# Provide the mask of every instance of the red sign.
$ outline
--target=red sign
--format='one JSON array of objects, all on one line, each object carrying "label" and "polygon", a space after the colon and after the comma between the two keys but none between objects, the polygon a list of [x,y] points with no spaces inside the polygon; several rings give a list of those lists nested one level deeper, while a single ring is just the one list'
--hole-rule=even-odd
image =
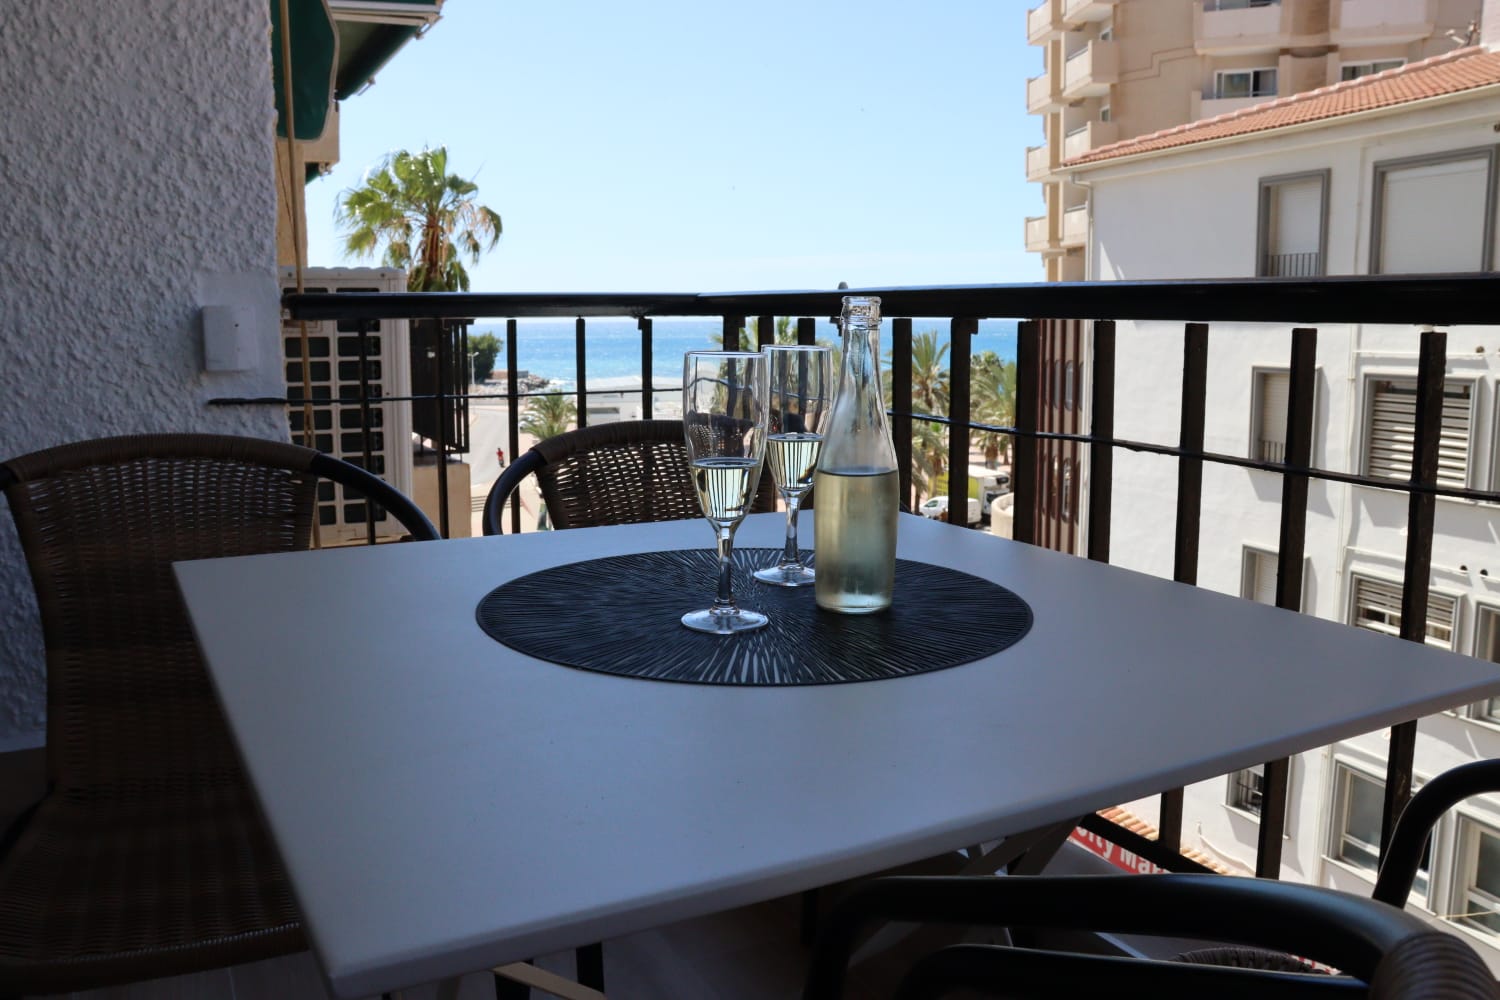
[{"label": "red sign", "polygon": [[1076,827],[1070,836],[1071,842],[1108,862],[1116,867],[1128,872],[1140,874],[1153,874],[1162,873],[1166,870],[1146,859],[1136,855],[1081,827]]}]

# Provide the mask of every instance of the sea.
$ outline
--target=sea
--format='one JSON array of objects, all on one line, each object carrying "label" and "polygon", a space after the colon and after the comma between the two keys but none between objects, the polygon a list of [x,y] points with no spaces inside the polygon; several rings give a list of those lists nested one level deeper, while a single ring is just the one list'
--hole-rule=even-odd
[{"label": "sea", "polygon": [[[516,340],[519,370],[545,379],[564,391],[577,385],[574,319],[536,319],[518,321]],[[640,334],[634,319],[589,319],[586,328],[586,374],[590,384],[614,382],[640,377]],[[683,355],[688,351],[713,349],[722,324],[717,319],[659,318],[653,322],[652,381],[681,380]],[[1016,322],[1012,320],[982,320],[971,342],[973,355],[991,350],[1003,360],[1014,361],[1016,354]],[[937,331],[940,343],[948,343],[948,319],[913,319],[913,332]],[[817,340],[837,344],[840,338],[834,325],[822,319],[817,328]],[[470,331],[471,335],[487,332],[505,340],[505,326],[477,324]],[[502,352],[494,367],[506,368],[506,355]],[[889,322],[881,332],[888,339]],[[881,345],[883,354],[889,345]]]}]

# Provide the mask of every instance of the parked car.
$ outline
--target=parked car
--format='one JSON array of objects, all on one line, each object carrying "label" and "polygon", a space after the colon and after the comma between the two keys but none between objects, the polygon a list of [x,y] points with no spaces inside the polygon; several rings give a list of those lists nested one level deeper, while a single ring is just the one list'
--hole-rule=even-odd
[{"label": "parked car", "polygon": [[[948,497],[944,495],[929,498],[920,505],[919,511],[923,516],[937,520],[948,521]],[[982,510],[980,502],[977,498],[971,497],[967,500],[968,525],[976,525],[981,522]]]}]

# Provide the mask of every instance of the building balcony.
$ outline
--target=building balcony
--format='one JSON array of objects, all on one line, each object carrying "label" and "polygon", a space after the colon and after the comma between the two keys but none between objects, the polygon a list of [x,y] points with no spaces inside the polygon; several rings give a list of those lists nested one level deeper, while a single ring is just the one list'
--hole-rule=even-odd
[{"label": "building balcony", "polygon": [[1330,38],[1333,44],[1341,46],[1390,45],[1408,44],[1430,37],[1436,29],[1435,0],[1339,0],[1331,6]]},{"label": "building balcony", "polygon": [[1087,245],[1089,222],[1087,205],[1074,208],[1066,209],[1062,215],[1061,238],[1060,243],[1063,248],[1081,248]]},{"label": "building balcony", "polygon": [[1116,0],[1063,0],[1062,18],[1066,25],[1073,26],[1085,22],[1094,22],[1107,19],[1113,15]]},{"label": "building balcony", "polygon": [[1039,217],[1029,217],[1025,219],[1024,225],[1026,250],[1030,252],[1044,252],[1055,248],[1050,236],[1050,230],[1048,217],[1044,215]]},{"label": "building balcony", "polygon": [[1063,141],[1062,160],[1067,161],[1097,148],[1117,141],[1119,129],[1116,122],[1106,122],[1092,121],[1067,133]]},{"label": "building balcony", "polygon": [[1291,44],[1290,30],[1284,17],[1285,9],[1279,2],[1250,6],[1221,6],[1222,0],[1200,0],[1193,6],[1194,50],[1201,55],[1224,56],[1276,51]]},{"label": "building balcony", "polygon": [[1027,105],[1029,113],[1038,114],[1059,110],[1064,103],[1055,83],[1058,75],[1055,68],[1050,68],[1042,74],[1027,81]]},{"label": "building balcony", "polygon": [[1088,97],[1107,96],[1111,85],[1118,81],[1118,51],[1116,42],[1094,40],[1070,54],[1064,65],[1062,88],[1062,97],[1070,101]]},{"label": "building balcony", "polygon": [[1062,0],[1044,0],[1041,4],[1027,13],[1028,44],[1042,45],[1058,37],[1063,29],[1062,13],[1061,8]]},{"label": "building balcony", "polygon": [[1211,93],[1206,95],[1195,91],[1190,96],[1190,120],[1194,121],[1206,119],[1233,112],[1273,100],[1278,96],[1274,93],[1266,95],[1243,97],[1215,97]]},{"label": "building balcony", "polygon": [[1026,176],[1029,181],[1044,181],[1058,165],[1058,160],[1050,153],[1053,147],[1051,143],[1045,143],[1038,146],[1026,148]]}]

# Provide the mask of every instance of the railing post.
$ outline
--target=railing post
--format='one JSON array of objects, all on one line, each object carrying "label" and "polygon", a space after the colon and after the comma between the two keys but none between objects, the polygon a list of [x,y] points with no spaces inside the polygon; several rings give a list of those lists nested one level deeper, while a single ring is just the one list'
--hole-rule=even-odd
[{"label": "railing post", "polygon": [[[912,410],[912,319],[903,317],[894,319],[892,326],[891,363],[892,409],[897,414],[910,414]],[[892,429],[898,464],[898,476],[901,502],[905,505],[912,504],[913,418],[907,416],[894,419]]]},{"label": "railing post", "polygon": [[[1201,522],[1202,458],[1205,431],[1208,342],[1208,325],[1201,323],[1189,323],[1185,325],[1179,447],[1185,454],[1179,457],[1174,549],[1174,581],[1196,586]],[[1163,792],[1160,800],[1159,839],[1165,848],[1175,851],[1180,849],[1184,791],[1181,787]]]},{"label": "railing post", "polygon": [[1108,443],[1114,436],[1115,354],[1115,321],[1106,320],[1093,323],[1091,410],[1090,474],[1089,480],[1088,558],[1107,563],[1109,559],[1112,506],[1112,469],[1113,447]]},{"label": "railing post", "polygon": [[725,315],[722,319],[722,347],[724,351],[739,351],[741,343],[741,331],[744,325],[745,316],[737,316]]},{"label": "railing post", "polygon": [[[1316,329],[1298,328],[1293,330],[1289,375],[1289,391],[1284,462],[1290,469],[1283,473],[1276,596],[1277,607],[1293,611],[1301,610],[1306,518],[1309,481],[1307,475],[1290,470],[1311,467],[1314,427],[1313,403],[1316,366]],[[1282,758],[1264,764],[1256,868],[1257,877],[1275,879],[1280,877],[1290,760]]]},{"label": "railing post", "polygon": [[[816,319],[811,317],[802,317],[797,320],[797,344],[804,346],[816,346]],[[834,372],[836,378],[838,373]]]},{"label": "railing post", "polygon": [[447,466],[448,427],[447,422],[449,396],[444,376],[449,366],[446,321],[435,316],[432,320],[436,350],[436,368],[437,372],[435,406],[436,414],[434,422],[436,437],[437,466],[436,470],[439,513],[438,524],[440,536],[446,539],[452,537],[449,513]]},{"label": "railing post", "polygon": [[[1411,476],[1412,485],[1435,486],[1437,478],[1446,360],[1446,332],[1427,330],[1421,334]],[[1431,570],[1431,561],[1436,497],[1430,493],[1411,492],[1408,499],[1408,519],[1400,635],[1404,640],[1425,644]],[[1417,724],[1414,720],[1393,727],[1389,744],[1381,843],[1382,858],[1393,828],[1411,792]]]},{"label": "railing post", "polygon": [[577,375],[576,404],[576,425],[580,430],[587,426],[587,400],[588,394],[586,384],[586,320],[582,317],[578,317],[575,322],[575,363]]},{"label": "railing post", "polygon": [[977,332],[978,320],[970,317],[954,317],[950,323],[949,434],[948,463],[948,501],[949,523],[967,527],[968,475],[969,442],[971,415],[972,363],[972,336]]},{"label": "railing post", "polygon": [[1017,379],[1015,455],[1012,472],[1012,485],[1014,494],[1012,538],[1017,541],[1031,543],[1035,540],[1038,487],[1038,441],[1035,436],[1038,423],[1041,324],[1034,319],[1018,323],[1017,352]]},{"label": "railing post", "polygon": [[642,317],[637,320],[641,336],[642,400],[642,419],[654,419],[653,346],[653,320],[648,317]]},{"label": "railing post", "polygon": [[[519,459],[519,438],[520,400],[518,380],[518,352],[517,341],[518,321],[513,318],[507,320],[506,360],[508,375],[506,396],[507,400],[508,444],[511,461]],[[519,487],[515,496],[515,502],[511,504],[512,533],[521,533],[521,514]]]},{"label": "railing post", "polygon": [[[369,380],[369,350],[368,339],[372,326],[378,329],[378,321],[360,320],[358,324],[359,376],[360,395],[359,402],[363,469],[374,474],[373,450],[371,442],[371,400]],[[376,528],[374,504],[367,498],[365,503],[366,515],[367,544],[372,545],[376,544]],[[336,434],[340,428],[334,428]]]},{"label": "railing post", "polygon": [[756,350],[762,350],[767,346],[776,344],[775,316],[763,316],[757,317],[757,339]]}]

